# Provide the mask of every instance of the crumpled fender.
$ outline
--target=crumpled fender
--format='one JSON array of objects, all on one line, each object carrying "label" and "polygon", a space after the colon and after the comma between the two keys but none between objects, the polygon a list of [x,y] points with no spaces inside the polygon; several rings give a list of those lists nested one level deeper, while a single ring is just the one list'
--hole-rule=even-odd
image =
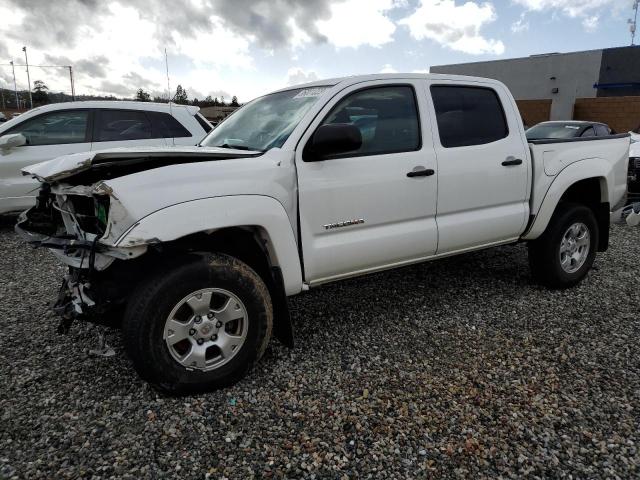
[{"label": "crumpled fender", "polygon": [[575,183],[591,178],[599,178],[601,186],[601,203],[608,202],[613,205],[618,197],[622,196],[625,192],[614,192],[609,190],[609,186],[615,185],[615,173],[610,163],[600,158],[588,158],[568,165],[559,173],[550,185],[532,224],[529,229],[521,238],[528,240],[533,240],[540,236],[545,230],[563,194]]},{"label": "crumpled fender", "polygon": [[298,294],[302,288],[302,279],[301,266],[295,236],[287,214],[282,204],[272,197],[260,195],[235,195],[198,199],[173,205],[154,212],[143,218],[130,228],[115,242],[115,246],[123,248],[172,241],[197,232],[209,232],[228,227],[259,227],[265,234],[272,263],[281,269],[286,295]]}]

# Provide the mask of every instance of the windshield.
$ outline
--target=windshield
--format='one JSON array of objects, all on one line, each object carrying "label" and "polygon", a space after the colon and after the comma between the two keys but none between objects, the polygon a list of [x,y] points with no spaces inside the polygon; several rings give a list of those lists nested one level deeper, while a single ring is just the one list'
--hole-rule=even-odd
[{"label": "windshield", "polygon": [[259,98],[246,105],[229,117],[216,128],[201,142],[201,146],[232,148],[263,151],[276,147],[281,147],[305,114],[316,101],[320,95],[330,87],[324,86],[319,87],[294,89],[267,95]]},{"label": "windshield", "polygon": [[579,137],[582,127],[574,124],[539,124],[533,127],[532,127],[526,131],[526,136],[528,140],[545,139],[557,139]]}]

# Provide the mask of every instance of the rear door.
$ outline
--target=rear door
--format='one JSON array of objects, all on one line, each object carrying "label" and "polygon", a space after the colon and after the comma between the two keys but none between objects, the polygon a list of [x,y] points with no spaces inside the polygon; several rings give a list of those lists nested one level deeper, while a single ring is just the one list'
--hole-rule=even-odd
[{"label": "rear door", "polygon": [[120,147],[153,146],[166,146],[167,144],[161,133],[153,130],[151,120],[145,111],[139,110],[113,109],[97,109],[95,115],[92,150],[99,150]]},{"label": "rear door", "polygon": [[[418,92],[423,88],[422,80],[364,82],[345,89],[325,106],[303,137],[296,151],[296,162],[298,174],[301,236],[304,255],[304,270],[306,282],[317,283],[354,274],[403,264],[433,255],[437,249],[436,204],[437,188],[436,161],[431,138],[429,117],[425,113],[426,101]],[[359,128],[363,139],[362,147],[355,151],[322,161],[306,162],[302,151],[319,125],[349,122]],[[413,171],[421,174],[408,176]]]},{"label": "rear door", "polygon": [[436,119],[434,131],[434,144],[438,162],[438,205],[437,218],[439,237],[438,254],[452,252],[517,239],[525,227],[529,211],[528,196],[530,169],[528,158],[528,148],[519,118],[515,113],[515,106],[505,89],[497,84],[470,83],[451,81],[441,82],[429,81],[428,93],[432,114]]}]

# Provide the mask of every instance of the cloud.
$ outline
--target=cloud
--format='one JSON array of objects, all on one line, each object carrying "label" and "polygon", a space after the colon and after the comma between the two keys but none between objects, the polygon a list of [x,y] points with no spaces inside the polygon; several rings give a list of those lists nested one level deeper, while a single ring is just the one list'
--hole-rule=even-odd
[{"label": "cloud", "polygon": [[107,75],[107,69],[105,68],[109,63],[109,59],[104,55],[95,56],[90,58],[73,61],[69,58],[65,56],[58,56],[47,54],[44,55],[44,60],[47,64],[54,65],[67,66],[71,65],[74,69],[74,74],[77,76],[87,76],[93,78],[105,78]]},{"label": "cloud", "polygon": [[366,4],[361,0],[345,0],[347,1],[333,3],[330,8],[330,15],[328,19],[316,22],[317,29],[334,45],[339,48],[355,48],[365,45],[379,47],[392,41],[396,27],[393,21],[387,17],[387,13],[399,5],[396,0],[366,0]]},{"label": "cloud", "polygon": [[320,20],[327,19],[331,16],[330,9],[331,0],[216,0],[210,2],[210,6],[217,16],[225,19],[231,30],[240,35],[254,38],[261,47],[271,49],[288,46],[295,33],[295,28],[303,31],[311,41],[321,43],[328,40],[320,31],[316,24]]},{"label": "cloud", "polygon": [[582,24],[585,30],[589,32],[593,32],[593,31],[597,30],[599,23],[599,16],[597,15],[594,15],[586,17],[582,20]]},{"label": "cloud", "polygon": [[559,12],[571,18],[578,18],[582,19],[582,25],[586,31],[591,32],[597,29],[599,22],[600,15],[609,10],[620,11],[624,8],[631,8],[631,1],[627,2],[627,6],[622,4],[626,2],[619,0],[512,0],[513,3],[520,5],[529,11],[544,12]]},{"label": "cloud", "polygon": [[46,48],[52,45],[58,45],[62,47],[73,47],[77,40],[79,33],[82,29],[82,24],[78,19],[87,18],[93,19],[107,10],[107,3],[100,0],[72,0],[52,1],[30,0],[6,0],[9,16],[2,15],[3,20],[9,18],[19,19],[20,29],[7,29],[3,34],[7,37],[25,43],[27,39],[29,46],[35,48]]},{"label": "cloud", "polygon": [[109,81],[104,79],[99,86],[99,90],[103,92],[117,96],[122,96],[127,97],[132,96],[136,91],[136,89],[130,86],[120,83]]},{"label": "cloud", "polygon": [[381,70],[380,69],[380,73],[397,73],[397,70],[390,64],[385,64]]},{"label": "cloud", "polygon": [[525,32],[529,30],[530,23],[525,21],[525,13],[521,14],[518,20],[514,22],[511,26],[511,31],[514,33],[520,33]]},{"label": "cloud", "polygon": [[295,85],[312,82],[318,79],[318,76],[315,71],[306,71],[299,67],[291,67],[287,72],[287,85]]},{"label": "cloud", "polygon": [[457,5],[455,0],[421,0],[417,10],[407,17],[402,19],[397,23],[407,26],[412,37],[417,40],[430,39],[448,48],[470,54],[503,54],[505,49],[504,44],[500,40],[484,38],[480,32],[483,26],[496,20],[497,16],[494,8],[491,3],[478,4],[470,1]]}]

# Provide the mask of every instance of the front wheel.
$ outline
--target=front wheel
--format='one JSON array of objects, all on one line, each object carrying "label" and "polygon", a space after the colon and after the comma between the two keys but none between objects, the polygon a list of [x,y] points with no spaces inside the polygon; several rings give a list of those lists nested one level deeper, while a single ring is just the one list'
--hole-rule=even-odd
[{"label": "front wheel", "polygon": [[529,243],[529,261],[531,270],[534,277],[539,283],[551,288],[567,288],[575,285],[583,279],[591,268],[594,262],[599,238],[599,231],[595,217],[591,209],[579,204],[560,204],[550,221],[544,233],[537,239]]},{"label": "front wheel", "polygon": [[200,392],[228,386],[240,380],[260,358],[265,350],[271,335],[273,319],[271,299],[265,283],[250,267],[234,258],[219,254],[205,254],[188,260],[169,271],[153,277],[134,292],[125,313],[123,331],[125,348],[140,376],[162,391],[175,394]]}]

